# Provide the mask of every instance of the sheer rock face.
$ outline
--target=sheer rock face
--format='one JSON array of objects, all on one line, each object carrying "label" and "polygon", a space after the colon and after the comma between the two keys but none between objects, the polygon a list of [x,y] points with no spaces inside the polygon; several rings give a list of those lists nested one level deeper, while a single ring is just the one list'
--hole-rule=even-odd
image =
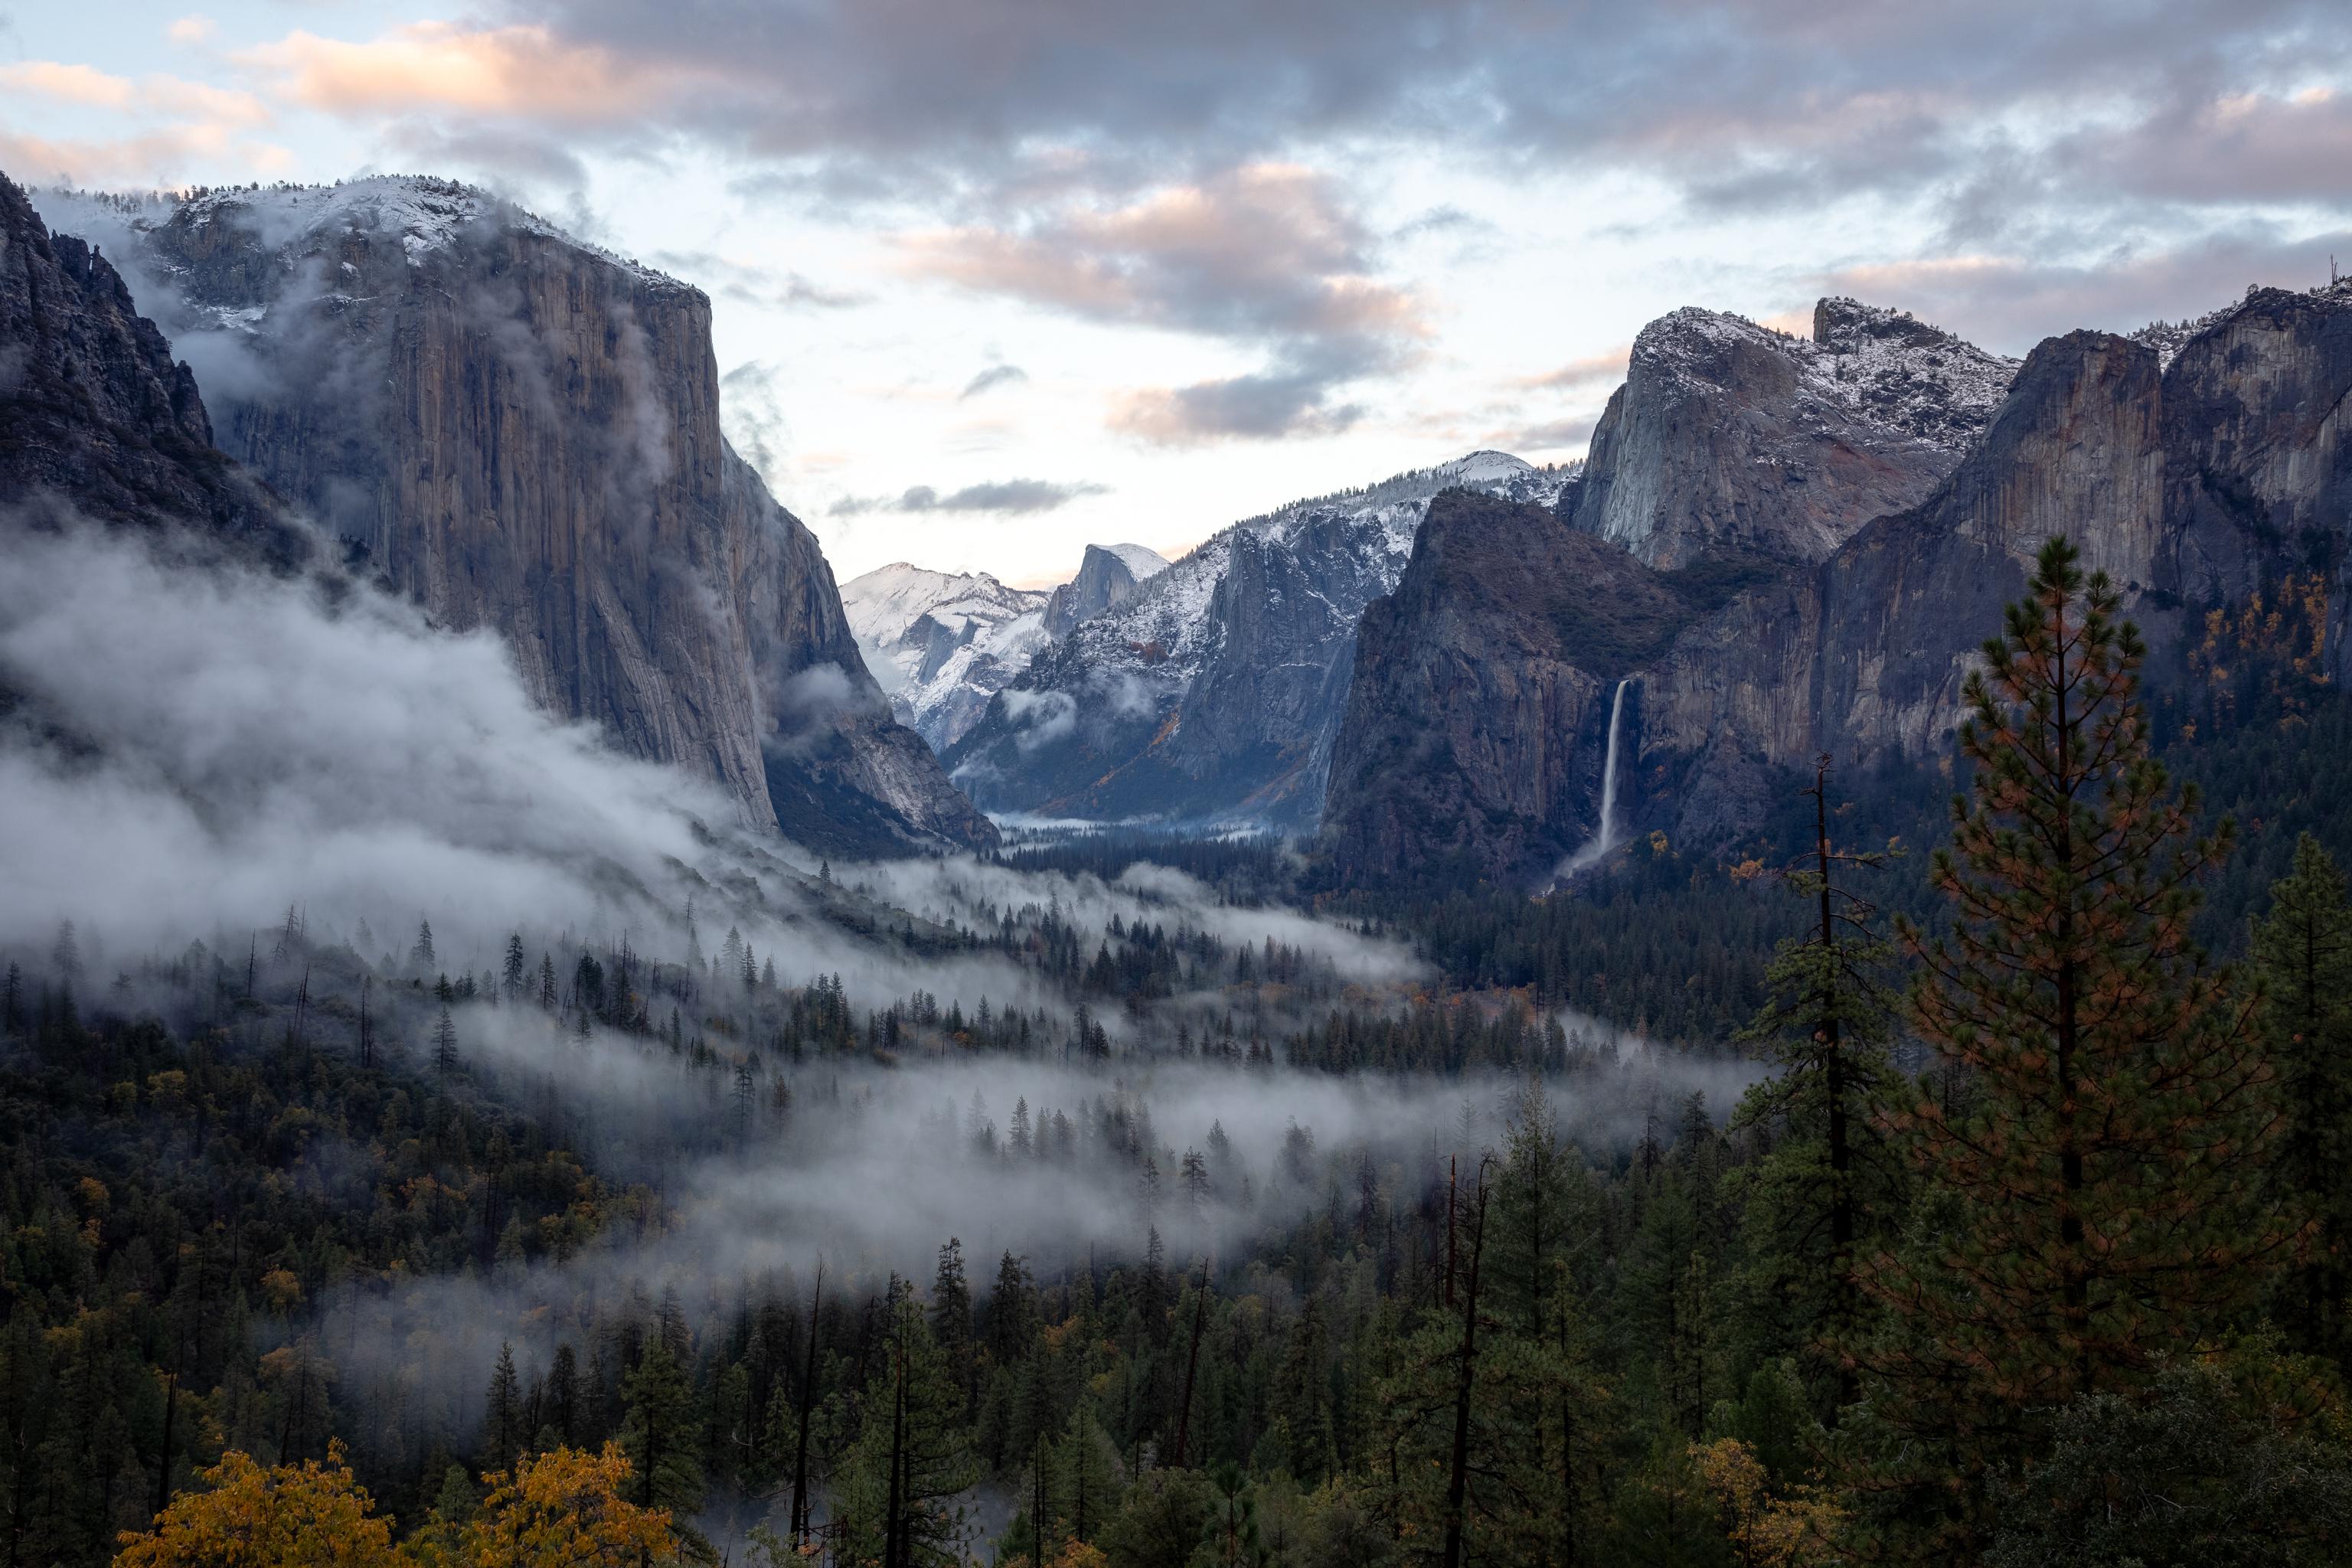
[{"label": "sheer rock face", "polygon": [[[1690,613],[1655,652],[1633,661],[1619,783],[1622,810],[1683,840],[1707,843],[1755,826],[1791,773],[1824,752],[1846,765],[1948,755],[1966,676],[2048,536],[2063,532],[2116,583],[2152,639],[2173,636],[2207,605],[2236,599],[2280,571],[2323,565],[2342,575],[2352,511],[2352,459],[2342,435],[2352,383],[2352,289],[2306,294],[2261,290],[2200,325],[2167,361],[2151,342],[2084,331],[2044,342],[2025,363],[1964,457],[1920,500],[1867,521],[1816,562],[1732,551],[1657,579],[1680,593]],[[1590,825],[1601,793],[1591,696],[1627,665],[1617,642],[1586,634],[1564,645],[1542,641],[1554,600],[1514,584],[1515,546],[1496,545],[1485,564],[1413,561],[1397,594],[1367,612],[1351,701],[1325,821],[1336,852],[1369,875],[1406,875],[1442,854],[1491,877],[1537,879],[1563,823]],[[1587,679],[1548,674],[1554,688],[1589,693],[1549,718],[1466,686],[1381,678],[1375,661],[1435,658],[1423,650],[1450,637],[1490,658],[1538,647],[1528,670],[1565,664]],[[1379,772],[1352,761],[1419,731],[1443,737],[1449,765],[1469,776],[1458,790],[1423,793],[1412,817],[1379,816]],[[1517,549],[1545,573],[1564,571],[1544,531],[1518,519]],[[1580,526],[1583,504],[1570,497],[1560,509]],[[1607,591],[1636,592],[1619,572]],[[1598,440],[1588,488],[1602,467]]]},{"label": "sheer rock face", "polygon": [[1482,452],[1350,492],[1303,500],[1228,527],[1038,653],[947,757],[957,779],[990,807],[1056,817],[1311,827],[1319,816],[1329,758],[1355,660],[1354,626],[1365,605],[1395,585],[1433,496],[1459,486],[1549,503],[1567,477],[1497,452]]},{"label": "sheer rock face", "polygon": [[1595,431],[1582,480],[1563,498],[1562,510],[1576,527],[1626,546],[1649,565],[1673,570],[1707,558],[1821,562],[1870,519],[1921,500],[1951,468],[2004,392],[2016,365],[1900,313],[1826,299],[1816,310],[1814,341],[1794,338],[1732,315],[1685,308],[1649,324],[1635,340],[1625,383],[1612,398]]},{"label": "sheer rock face", "polygon": [[2193,605],[2213,600],[2240,601],[2281,566],[2330,571],[2334,578],[2328,644],[2331,675],[2339,684],[2352,679],[2352,607],[2346,537],[2352,515],[2352,279],[2325,290],[2304,292],[2259,288],[2179,345],[2163,377],[2168,525],[2160,584]]},{"label": "sheer rock face", "polygon": [[860,657],[820,546],[723,439],[708,300],[698,290],[589,247],[474,190],[404,178],[321,189],[220,193],[191,201],[143,232],[152,262],[238,355],[215,400],[221,444],[314,513],[354,562],[455,629],[490,626],[504,635],[529,689],[551,711],[597,723],[626,752],[715,775],[747,821],[829,850],[880,852],[912,839],[988,844],[994,831],[950,784],[919,739],[897,724]]},{"label": "sheer rock face", "polygon": [[1086,547],[1079,571],[1071,582],[1055,587],[1044,608],[1043,629],[1051,639],[1064,637],[1079,623],[1130,600],[1144,582],[1166,568],[1167,562],[1139,546],[1128,545],[1110,548],[1091,544]]},{"label": "sheer rock face", "polygon": [[129,288],[106,258],[77,237],[50,234],[20,189],[0,175],[0,507],[68,510],[108,523],[147,526],[182,524],[212,540],[246,545],[282,563],[305,554],[301,534],[283,522],[274,499],[215,447],[211,421],[188,366],[175,363],[162,332],[135,309]]},{"label": "sheer rock face", "polygon": [[1692,614],[1683,595],[1622,546],[1572,528],[1550,510],[1455,489],[1433,501],[1411,563],[1395,592],[1366,609],[1358,630],[1354,675],[1332,755],[1324,827],[1346,875],[1371,879],[1466,874],[1537,882],[1595,831],[1610,712],[1616,682],[1654,654]]}]

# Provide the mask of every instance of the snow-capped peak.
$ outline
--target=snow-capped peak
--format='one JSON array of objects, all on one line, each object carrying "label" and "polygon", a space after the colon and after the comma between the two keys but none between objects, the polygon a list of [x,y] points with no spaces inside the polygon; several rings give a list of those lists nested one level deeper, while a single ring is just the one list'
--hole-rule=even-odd
[{"label": "snow-capped peak", "polygon": [[1140,583],[1168,569],[1171,562],[1149,547],[1130,542],[1101,546],[1106,552],[1118,558],[1137,581]]},{"label": "snow-capped peak", "polygon": [[688,285],[570,234],[551,223],[487,191],[455,181],[418,175],[376,175],[325,185],[284,184],[208,189],[183,203],[176,219],[200,228],[217,221],[254,233],[268,248],[280,249],[352,231],[397,237],[411,265],[422,267],[436,253],[450,247],[472,226],[483,223],[541,236],[596,257],[635,275],[641,281],[668,289],[685,289]]}]

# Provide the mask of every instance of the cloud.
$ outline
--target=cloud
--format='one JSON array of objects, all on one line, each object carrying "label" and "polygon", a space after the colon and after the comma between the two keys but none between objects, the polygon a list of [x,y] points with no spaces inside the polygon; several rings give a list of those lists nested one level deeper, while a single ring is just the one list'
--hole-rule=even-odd
[{"label": "cloud", "polygon": [[213,37],[216,30],[216,25],[213,18],[201,15],[189,15],[174,20],[167,28],[167,36],[173,43],[184,45],[200,44]]},{"label": "cloud", "polygon": [[1332,371],[1307,366],[1279,369],[1178,387],[1132,390],[1116,399],[1108,422],[1112,429],[1162,446],[1191,446],[1228,438],[1259,439],[1333,435],[1358,422],[1365,411],[1360,404],[1332,402],[1333,384],[1351,377],[1352,370],[1343,365]]},{"label": "cloud", "polygon": [[284,147],[263,142],[236,140],[219,125],[181,125],[106,139],[53,138],[18,133],[0,127],[0,167],[32,182],[51,181],[63,185],[86,184],[153,186],[184,179],[191,166],[224,163],[259,174],[280,174],[291,165],[291,155]]},{"label": "cloud", "polygon": [[903,264],[908,272],[1090,320],[1171,330],[1257,347],[1268,357],[1265,368],[1186,386],[1132,390],[1114,403],[1111,427],[1163,445],[1328,433],[1352,424],[1362,409],[1336,400],[1339,387],[1398,367],[1428,330],[1422,303],[1412,292],[1373,276],[1376,240],[1327,176],[1296,164],[1255,164],[1110,205],[1066,205],[1013,227],[971,226],[902,237]]},{"label": "cloud", "polygon": [[756,306],[786,310],[840,310],[869,303],[870,296],[821,285],[793,270],[778,270],[739,261],[710,251],[666,251],[654,253],[651,259],[664,269],[719,297]]},{"label": "cloud", "polygon": [[1029,378],[1027,373],[1018,365],[996,364],[982,370],[971,379],[959,395],[959,400],[968,400],[997,387],[1026,382]]},{"label": "cloud", "polygon": [[1628,366],[1632,345],[1626,342],[1591,355],[1578,357],[1553,370],[1523,379],[1517,384],[1524,389],[1580,392],[1612,386],[1623,380]]},{"label": "cloud", "polygon": [[2047,336],[2086,326],[2126,332],[2154,320],[2177,320],[2200,315],[2240,298],[2252,285],[2306,288],[2327,280],[2330,258],[2352,258],[2352,226],[2326,233],[2295,235],[2272,224],[2248,223],[2167,247],[2122,247],[2082,261],[2037,259],[2027,254],[1979,254],[1927,258],[1843,268],[1808,280],[1821,291],[1900,302],[1924,319],[1945,321],[1969,339],[2009,352],[2022,352]]},{"label": "cloud", "polygon": [[116,109],[130,109],[135,97],[135,88],[128,79],[104,73],[88,66],[50,61],[27,61],[0,66],[0,86],[74,105]]},{"label": "cloud", "polygon": [[[1074,5],[1013,0],[818,0],[781,12],[762,0],[714,0],[653,11],[627,0],[507,0],[504,26],[443,33],[442,48],[505,53],[522,34],[534,54],[583,55],[668,86],[667,122],[816,180],[864,174],[882,180],[917,153],[950,184],[1070,177],[1117,184],[1139,167],[1233,166],[1313,142],[1441,142],[1579,171],[1607,163],[1651,170],[1705,201],[1800,201],[1811,192],[1908,188],[1961,174],[1997,132],[2040,134],[2053,115],[2158,128],[2189,105],[2260,89],[2288,92],[2344,66],[2352,47],[2329,0],[2091,0],[2063,7],[2015,0],[1923,11],[1856,0],[1770,0],[1699,7],[1462,6],[1441,0],[1302,0],[1277,7],[1223,0],[1177,8],[1135,0]],[[621,132],[634,110],[615,103],[604,118]]]},{"label": "cloud", "polygon": [[522,25],[476,30],[444,22],[420,22],[360,43],[337,40],[301,30],[236,53],[235,60],[267,79],[273,92],[291,102],[341,116],[403,115],[425,109],[501,118],[530,118],[575,124],[610,122],[642,113],[677,88],[656,68],[595,46],[566,43],[542,26]]},{"label": "cloud", "polygon": [[970,485],[943,495],[931,486],[912,486],[897,497],[848,497],[835,502],[830,509],[831,515],[853,517],[877,511],[914,512],[977,512],[1024,515],[1055,510],[1078,498],[1108,493],[1108,487],[1090,482],[1061,483],[1023,479]]},{"label": "cloud", "polygon": [[541,200],[535,192],[544,189],[564,198],[584,198],[590,176],[583,160],[558,139],[530,134],[520,127],[491,128],[461,124],[448,125],[420,119],[399,121],[387,129],[384,138],[419,166],[444,172],[465,171],[495,185],[515,181],[533,189],[533,204]]},{"label": "cloud", "polygon": [[1587,446],[1598,422],[1598,416],[1583,416],[1504,428],[1490,433],[1482,443],[1522,456],[1570,450]]},{"label": "cloud", "polygon": [[720,377],[721,419],[726,437],[761,476],[772,491],[779,490],[785,471],[783,460],[789,432],[778,387],[783,374],[782,367],[765,361],[748,361],[724,373]]}]

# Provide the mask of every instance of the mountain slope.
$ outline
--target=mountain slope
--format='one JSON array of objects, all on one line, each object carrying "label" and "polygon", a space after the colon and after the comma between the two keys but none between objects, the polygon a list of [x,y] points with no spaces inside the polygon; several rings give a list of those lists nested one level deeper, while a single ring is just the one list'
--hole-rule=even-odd
[{"label": "mountain slope", "polygon": [[843,606],[868,665],[890,700],[894,713],[940,752],[948,748],[975,722],[992,696],[1051,639],[1043,627],[1049,593],[1009,588],[987,574],[950,574],[899,563],[877,569],[842,585]]},{"label": "mountain slope", "polygon": [[1042,626],[1049,639],[1059,639],[1080,622],[1134,597],[1141,584],[1167,569],[1170,563],[1156,552],[1138,544],[1089,545],[1086,549],[1079,571],[1070,583],[1055,587],[1044,609]]},{"label": "mountain slope", "polygon": [[1432,497],[1459,486],[1549,504],[1567,477],[1498,453],[1481,453],[1349,493],[1302,500],[1227,528],[1035,657],[947,758],[956,778],[987,809],[1059,817],[1309,826],[1316,820],[1351,668],[1356,623],[1365,605],[1394,586]]},{"label": "mountain slope", "polygon": [[214,192],[131,226],[147,275],[206,368],[221,444],[344,539],[351,560],[454,628],[493,626],[507,638],[529,689],[548,710],[598,723],[624,751],[709,773],[735,798],[743,819],[835,852],[881,852],[911,841],[993,842],[993,829],[954,791],[920,740],[896,723],[862,659],[814,536],[775,501],[720,436],[708,300],[698,290],[598,250],[474,189],[434,180],[383,177],[338,186]]},{"label": "mountain slope", "polygon": [[[2340,620],[2352,494],[2352,288],[2299,293],[2264,289],[2158,343],[2082,331],[2043,342],[2011,376],[1877,311],[1878,363],[1835,419],[1818,384],[1789,373],[1819,356],[1790,353],[1738,327],[1728,354],[1753,375],[1620,392],[1615,430],[1559,509],[1571,528],[1620,541],[1639,563],[1688,563],[1657,577],[1691,608],[1672,637],[1634,656],[1604,626],[1556,635],[1580,596],[1567,582],[1529,595],[1515,557],[1544,563],[1559,549],[1546,527],[1524,516],[1469,566],[1433,527],[1394,596],[1370,610],[1324,822],[1333,854],[1360,878],[1469,874],[1542,885],[1550,856],[1591,829],[1601,789],[1596,693],[1630,676],[1618,784],[1621,816],[1690,842],[1713,842],[1759,823],[1790,773],[1824,752],[1844,766],[1947,754],[1967,672],[2042,541],[2063,531],[2117,583],[2153,638],[2177,637],[2208,606],[2239,602],[2282,571],[2328,569]],[[1507,701],[1443,658],[1447,647],[1509,648],[1559,700]],[[1772,444],[1808,429],[1834,455],[1798,482],[1758,479]],[[1674,451],[1627,437],[1645,402],[1672,405],[1685,439]],[[1714,342],[1720,334],[1684,311],[1644,337]],[[1417,778],[1377,760],[1416,739],[1432,760]],[[1609,495],[1680,495],[1691,504],[1612,512]],[[1816,325],[1832,342],[1856,320],[1853,310],[1825,300]],[[1580,568],[1633,604],[1651,590],[1621,567],[1604,578]],[[1917,489],[1915,498],[1848,527],[1864,506]],[[1981,402],[1997,377],[2003,395],[1988,416]],[[1656,526],[1610,526],[1628,515]]]},{"label": "mountain slope", "polygon": [[1595,432],[1581,480],[1562,500],[1572,525],[1629,547],[1648,564],[1670,570],[1706,557],[1816,563],[1870,519],[1916,502],[1951,468],[2005,392],[2017,365],[1900,313],[1842,300],[1822,300],[1816,310],[1812,340],[1795,338],[1735,316],[1686,307],[1649,324],[1636,338],[1626,381],[1612,396]]},{"label": "mountain slope", "polygon": [[276,500],[215,447],[212,422],[189,367],[175,362],[162,333],[136,310],[129,288],[103,257],[78,237],[48,232],[21,189],[0,174],[0,505],[40,510],[61,506],[109,524],[181,524],[223,541],[238,541],[283,562],[307,553],[305,540],[278,514]]}]

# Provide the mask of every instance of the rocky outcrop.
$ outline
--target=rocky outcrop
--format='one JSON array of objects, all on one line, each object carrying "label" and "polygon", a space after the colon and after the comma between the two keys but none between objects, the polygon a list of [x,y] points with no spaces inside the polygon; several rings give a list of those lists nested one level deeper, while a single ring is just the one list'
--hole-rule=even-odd
[{"label": "rocky outcrop", "polygon": [[[1652,554],[1697,550],[1696,563],[1657,576],[1689,609],[1667,640],[1628,665],[1620,640],[1600,632],[1553,637],[1554,598],[1520,590],[1510,544],[1425,571],[1417,556],[1396,596],[1369,609],[1324,824],[1334,854],[1358,876],[1413,876],[1444,858],[1491,878],[1539,880],[1543,858],[1591,822],[1601,786],[1592,766],[1594,693],[1621,670],[1633,676],[1619,783],[1622,809],[1686,841],[1716,841],[1756,826],[1791,772],[1823,752],[1848,764],[1931,761],[1948,753],[1967,673],[2046,538],[2063,532],[2116,584],[2154,640],[2174,635],[2206,605],[2234,601],[2284,570],[2335,570],[2341,606],[2352,474],[2342,430],[2352,386],[2352,289],[2298,294],[2256,289],[2239,306],[2154,342],[2084,331],[2044,342],[2025,363],[1967,452],[1922,499],[1864,523],[1816,562],[1714,528],[1707,517],[1756,517],[1757,509],[1704,510],[1746,479],[1697,474],[1681,488],[1702,513],[1695,527],[1660,527],[1633,542],[1681,540]],[[1382,675],[1382,661],[1438,662],[1426,649],[1448,640],[1543,672],[1548,689],[1582,694],[1552,713],[1466,679]],[[1443,737],[1444,768],[1462,778],[1399,809],[1397,787],[1366,759],[1422,732]],[[1726,422],[1791,429],[1788,408],[1747,397],[1724,404]],[[1533,560],[1559,570],[1548,532],[1520,519],[1514,538]],[[1914,405],[1900,410],[1908,429],[1948,433],[1970,424]],[[1706,462],[1753,463],[1751,447],[1698,440]],[[1819,542],[1817,512],[1774,537]],[[1599,438],[1585,487],[1608,481]],[[1608,593],[1644,593],[1621,570],[1608,579]],[[1763,352],[1740,332],[1725,363]],[[1571,497],[1560,509],[1581,527],[1584,504]],[[1759,373],[1742,384],[1792,386]]]},{"label": "rocky outcrop", "polygon": [[1577,528],[1624,545],[1650,565],[1670,570],[1709,558],[1818,563],[1869,520],[1924,500],[1997,405],[2016,365],[1900,313],[1826,299],[1816,310],[1814,341],[1801,340],[1732,315],[1685,308],[1651,323],[1636,337],[1626,377],[1596,427],[1581,481],[1562,497],[1562,510]]},{"label": "rocky outcrop", "polygon": [[96,249],[71,236],[50,234],[18,187],[0,175],[0,508],[68,511],[113,524],[187,527],[201,536],[252,548],[282,563],[306,554],[304,536],[285,522],[273,498],[215,447],[211,420],[188,366],[175,363],[162,332],[138,312],[124,280]]},{"label": "rocky outcrop", "polygon": [[1409,567],[1394,593],[1367,608],[1358,631],[1354,676],[1334,748],[1324,830],[1345,877],[1365,879],[1482,877],[1520,882],[1539,880],[1593,834],[1614,685],[1654,656],[1693,615],[1685,595],[1621,545],[1572,528],[1549,510],[1455,489],[1433,500]]},{"label": "rocky outcrop", "polygon": [[1317,819],[1354,659],[1354,628],[1365,605],[1394,586],[1432,496],[1460,486],[1549,503],[1568,476],[1498,453],[1482,453],[1346,494],[1299,501],[1226,529],[1145,584],[1129,598],[1081,621],[1002,691],[948,760],[958,781],[989,808],[1058,818],[1311,826]]},{"label": "rocky outcrop", "polygon": [[141,230],[152,268],[180,294],[180,314],[208,325],[220,442],[343,540],[349,559],[455,629],[490,626],[505,636],[528,688],[551,711],[598,723],[623,750],[716,776],[746,820],[835,852],[882,852],[913,840],[992,843],[992,829],[950,784],[919,739],[899,727],[864,664],[817,542],[731,451],[721,436],[708,300],[698,290],[594,249],[475,190],[425,179],[368,179],[332,188],[213,193]]},{"label": "rocky outcrop", "polygon": [[1060,639],[1079,623],[1133,598],[1141,583],[1167,569],[1167,561],[1144,546],[1129,544],[1108,546],[1087,545],[1078,573],[1069,583],[1055,586],[1044,608],[1042,626],[1048,638]]},{"label": "rocky outcrop", "polygon": [[842,585],[843,605],[871,670],[883,686],[900,721],[914,729],[938,752],[945,752],[976,722],[992,697],[1051,640],[1044,626],[1048,594],[1008,587],[988,574],[945,574],[899,563],[877,569]]},{"label": "rocky outcrop", "polygon": [[2345,539],[2352,519],[2352,279],[2329,289],[2307,292],[2259,288],[2180,343],[2163,376],[2167,526],[2159,584],[2189,604],[2239,600],[2281,563],[2334,574],[2328,653],[2334,680],[2352,681],[2352,584]]}]

